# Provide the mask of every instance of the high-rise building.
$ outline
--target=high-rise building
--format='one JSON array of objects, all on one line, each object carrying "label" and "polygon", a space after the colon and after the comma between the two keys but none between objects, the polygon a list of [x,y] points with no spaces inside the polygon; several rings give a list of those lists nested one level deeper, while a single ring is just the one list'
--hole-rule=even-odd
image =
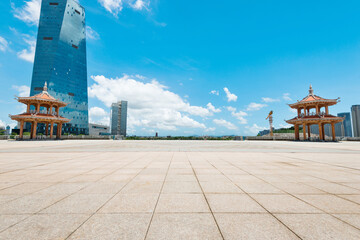
[{"label": "high-rise building", "polygon": [[127,110],[128,102],[126,101],[120,101],[112,104],[111,109],[111,135],[120,135],[125,137],[126,136],[127,124]]},{"label": "high-rise building", "polygon": [[352,131],[351,116],[349,112],[344,112],[346,113],[340,113],[336,115],[339,117],[343,117],[344,119],[344,121],[340,123],[337,123],[335,127],[336,127],[336,135],[342,137],[352,137]]},{"label": "high-rise building", "polygon": [[[88,105],[87,82],[86,42],[85,9],[75,0],[42,0],[40,20],[39,24],[36,49],[30,95],[32,96],[41,92],[46,81],[48,84],[48,92],[57,99],[69,104],[60,111],[60,115],[72,120],[63,126],[63,133],[84,134],[88,134]],[[39,130],[43,130],[40,125]]]},{"label": "high-rise building", "polygon": [[353,123],[353,127],[354,137],[360,137],[360,105],[353,105],[351,108],[352,119]]}]

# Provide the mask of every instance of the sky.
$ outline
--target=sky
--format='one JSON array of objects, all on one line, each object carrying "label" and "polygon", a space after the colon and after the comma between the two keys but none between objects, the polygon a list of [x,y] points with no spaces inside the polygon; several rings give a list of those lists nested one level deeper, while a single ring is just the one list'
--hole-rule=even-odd
[{"label": "sky", "polygon": [[[274,110],[274,124],[276,128],[289,127],[285,121],[297,115],[286,105],[306,97],[311,83],[316,95],[326,98],[341,98],[341,102],[330,109],[330,113],[350,112],[351,105],[360,104],[360,30],[359,1],[298,1],[186,0],[179,1],[165,0],[79,0],[86,9],[89,110],[90,122],[109,124],[110,103],[121,100],[129,101],[128,118],[128,135],[154,135],[157,131],[160,136],[199,135],[239,135],[243,136],[256,135],[260,130],[269,129],[269,123],[265,119],[270,111]],[[1,0],[0,6],[0,125],[16,126],[7,115],[21,113],[25,108],[15,100],[13,96],[25,96],[29,94],[36,43],[37,27],[40,12],[41,0]]]}]

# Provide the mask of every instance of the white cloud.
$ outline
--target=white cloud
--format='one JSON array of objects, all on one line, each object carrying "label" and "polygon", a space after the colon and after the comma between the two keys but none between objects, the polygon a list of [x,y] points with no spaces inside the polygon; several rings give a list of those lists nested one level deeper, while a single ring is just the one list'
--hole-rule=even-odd
[{"label": "white cloud", "polygon": [[255,135],[257,135],[259,132],[260,131],[267,129],[268,128],[258,126],[257,124],[253,124],[252,126],[248,126],[244,127],[246,128],[248,133]]},{"label": "white cloud", "polygon": [[211,90],[213,91],[210,91],[210,95],[211,94],[219,96],[219,91],[215,90]]},{"label": "white cloud", "polygon": [[221,126],[222,126],[230,130],[235,130],[238,128],[235,125],[230,122],[227,121],[223,119],[214,119],[213,122],[218,125]]},{"label": "white cloud", "polygon": [[136,10],[140,10],[144,9],[149,10],[150,1],[148,0],[137,0],[133,3],[130,3],[131,8],[135,9]]},{"label": "white cloud", "polygon": [[228,101],[229,102],[233,101],[236,102],[238,97],[234,94],[231,93],[227,87],[226,86],[223,90],[225,91]]},{"label": "white cloud", "polygon": [[123,8],[123,1],[121,0],[98,0],[98,1],[104,8],[115,16],[117,16],[119,12],[121,12]]},{"label": "white cloud", "polygon": [[284,93],[283,95],[283,99],[287,101],[292,101],[292,99],[290,97],[290,93]]},{"label": "white cloud", "polygon": [[86,26],[86,35],[88,39],[97,40],[100,38],[99,34],[89,26]]},{"label": "white cloud", "polygon": [[29,45],[28,48],[29,49],[24,49],[21,51],[17,53],[18,57],[23,60],[33,63],[34,61],[36,46],[36,40],[28,37],[28,36],[24,38],[25,43]]},{"label": "white cloud", "polygon": [[293,113],[297,113],[296,114],[298,113],[296,109],[290,108],[289,107],[289,111]]},{"label": "white cloud", "polygon": [[6,127],[6,123],[1,120],[0,121],[0,129],[2,129]]},{"label": "white cloud", "polygon": [[18,8],[17,9],[13,3],[12,5],[13,13],[15,17],[21,20],[30,25],[38,25],[40,16],[41,2],[41,0],[29,0],[31,1],[26,1],[24,6]]},{"label": "white cloud", "polygon": [[288,128],[292,127],[292,125],[286,124],[279,124],[279,128]]},{"label": "white cloud", "polygon": [[267,105],[265,104],[256,103],[252,102],[254,103],[250,103],[247,108],[246,110],[249,111],[257,111],[265,107],[267,107]]},{"label": "white cloud", "polygon": [[210,102],[209,104],[208,102],[207,107],[211,112],[217,113],[221,112],[221,109],[216,109]]},{"label": "white cloud", "polygon": [[227,107],[227,110],[231,112],[232,116],[233,116],[238,119],[240,124],[247,124],[247,119],[244,118],[249,115],[247,113],[242,111],[236,112],[236,108],[232,107],[228,106],[230,107]]},{"label": "white cloud", "polygon": [[189,115],[204,117],[213,115],[207,108],[197,106],[193,106],[186,102],[178,95],[172,92],[155,80],[149,82],[145,82],[133,79],[126,75],[120,78],[110,79],[103,76],[91,76],[95,83],[89,87],[89,97],[96,98],[103,102],[109,108],[112,103],[121,100],[128,100],[128,126],[133,127],[138,126],[156,129],[175,130],[179,127],[200,128],[206,129],[205,125],[189,117]]},{"label": "white cloud", "polygon": [[101,116],[100,117],[104,116],[109,115],[103,108],[97,107],[93,107],[89,109],[89,115],[92,116],[97,117]]},{"label": "white cloud", "polygon": [[25,85],[20,86],[14,85],[11,87],[19,92],[18,93],[19,97],[29,97],[30,95],[30,87]]},{"label": "white cloud", "polygon": [[209,127],[211,128],[208,128],[204,131],[207,132],[213,132],[217,129],[213,127]]},{"label": "white cloud", "polygon": [[9,45],[8,41],[4,38],[0,36],[0,51],[4,52],[8,50]]},{"label": "white cloud", "polygon": [[103,109],[104,108],[97,107],[93,107],[89,109],[89,122],[92,123],[104,125],[109,126],[110,122],[110,114]]},{"label": "white cloud", "polygon": [[263,102],[270,103],[275,102],[279,102],[280,100],[279,99],[275,99],[267,97],[264,97],[262,98]]}]

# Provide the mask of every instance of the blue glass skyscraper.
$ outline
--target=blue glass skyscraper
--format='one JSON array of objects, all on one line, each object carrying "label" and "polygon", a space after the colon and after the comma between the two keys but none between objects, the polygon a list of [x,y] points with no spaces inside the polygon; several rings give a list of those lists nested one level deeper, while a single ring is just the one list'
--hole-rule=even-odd
[{"label": "blue glass skyscraper", "polygon": [[348,137],[352,137],[352,131],[351,116],[349,112],[344,112],[346,113],[340,113],[336,115],[339,117],[343,117],[345,118],[343,122],[341,123],[340,124],[342,128],[341,129],[343,132],[343,136]]},{"label": "blue glass skyscraper", "polygon": [[41,11],[33,72],[30,95],[32,96],[41,92],[45,82],[48,82],[48,91],[51,95],[60,100],[70,104],[59,113],[72,121],[68,124],[63,125],[63,133],[88,134],[88,105],[87,80],[86,41],[85,10],[76,0],[42,0]]}]

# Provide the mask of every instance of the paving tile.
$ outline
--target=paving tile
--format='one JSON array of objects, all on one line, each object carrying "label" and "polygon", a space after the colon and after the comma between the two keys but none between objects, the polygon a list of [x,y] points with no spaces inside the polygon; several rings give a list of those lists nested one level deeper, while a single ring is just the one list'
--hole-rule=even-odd
[{"label": "paving tile", "polygon": [[22,215],[19,214],[15,215],[0,215],[0,232],[1,232],[11,226],[16,224],[26,218],[30,216],[31,215]]},{"label": "paving tile", "polygon": [[122,189],[121,193],[159,193],[163,184],[163,182],[151,182],[145,181],[147,182],[131,182],[123,189]]},{"label": "paving tile", "polygon": [[151,214],[95,214],[83,225],[74,232],[68,239],[73,240],[99,240],[97,239],[106,240],[120,239],[143,240],[145,236],[151,217]]},{"label": "paving tile", "polygon": [[10,228],[0,233],[0,239],[32,240],[46,239],[64,239],[70,234],[86,220],[90,216],[86,215],[78,215],[74,214],[70,215],[62,214],[53,214],[49,215],[45,214],[38,215],[34,215],[30,217]]},{"label": "paving tile", "polygon": [[197,180],[195,176],[196,175],[190,174],[168,174],[166,178],[166,181],[173,181],[178,182],[176,181],[185,182],[196,182]]},{"label": "paving tile", "polygon": [[297,195],[297,197],[328,213],[360,213],[360,205],[354,203],[343,199],[333,195]]},{"label": "paving tile", "polygon": [[338,195],[339,197],[344,198],[351,201],[356,203],[359,204],[360,204],[360,195]]},{"label": "paving tile", "polygon": [[333,215],[340,219],[353,226],[359,229],[360,229],[360,214],[335,214]]},{"label": "paving tile", "polygon": [[170,181],[166,181],[164,184],[163,191],[161,192],[166,193],[200,193],[202,192],[198,182],[194,181],[190,182],[186,181],[186,182],[177,181],[179,182]]},{"label": "paving tile", "polygon": [[161,194],[156,210],[156,212],[163,213],[167,213],[188,212],[210,212],[209,208],[203,195],[204,194]]},{"label": "paving tile", "polygon": [[115,194],[119,192],[126,184],[126,182],[97,182],[89,184],[87,187],[86,187],[77,193],[82,194]]},{"label": "paving tile", "polygon": [[300,239],[282,224],[275,218],[269,214],[227,214],[215,213],[215,217],[222,233],[225,239],[229,240],[248,239],[259,239],[263,240],[267,239],[271,240],[275,239],[280,240]]},{"label": "paving tile", "polygon": [[46,188],[53,184],[51,183],[25,183],[18,185],[4,189],[0,191],[0,195],[4,195],[8,194],[10,195],[14,195],[19,194],[17,195],[24,194],[24,195],[27,194],[33,193],[45,188]]},{"label": "paving tile", "polygon": [[98,211],[101,213],[146,213],[153,212],[158,198],[158,194],[151,194],[153,193],[147,194],[143,193],[143,194],[138,193],[136,194],[118,194],[113,198],[104,206]]},{"label": "paving tile", "polygon": [[288,195],[274,195],[252,194],[251,196],[264,207],[270,212],[275,213],[320,213],[321,211],[298,199],[292,196]]},{"label": "paving tile", "polygon": [[83,213],[85,214],[94,213],[107,201],[114,195],[112,194],[74,194],[62,200],[47,208],[42,211],[42,213],[58,213],[56,214],[64,213],[79,214]]},{"label": "paving tile", "polygon": [[353,240],[360,239],[360,231],[327,214],[275,214],[279,219],[303,239],[315,239],[319,240],[338,239],[346,239],[348,240],[355,239]]},{"label": "paving tile", "polygon": [[146,239],[149,240],[165,240],[169,239],[174,240],[181,240],[185,239],[190,240],[200,240],[204,239],[209,240],[218,240],[222,239],[221,235],[211,214],[204,213],[202,214],[193,214],[155,214],[153,219]]},{"label": "paving tile", "polygon": [[230,182],[218,182],[214,181],[212,182],[200,182],[201,185],[204,192],[207,193],[243,193],[236,185]]},{"label": "paving tile", "polygon": [[206,196],[212,211],[214,212],[231,213],[259,213],[266,212],[258,203],[245,194],[206,194]]},{"label": "paving tile", "polygon": [[240,183],[236,184],[245,192],[248,193],[264,193],[275,194],[279,194],[284,193],[284,192],[273,186],[267,183],[263,182],[264,183]]},{"label": "paving tile", "polygon": [[328,193],[335,194],[360,194],[360,190],[345,186],[333,183],[307,183],[312,186]]},{"label": "paving tile", "polygon": [[285,192],[292,194],[325,194],[325,192],[316,188],[306,185],[302,183],[290,183],[286,182],[288,183],[274,183],[273,185],[282,190]]}]

